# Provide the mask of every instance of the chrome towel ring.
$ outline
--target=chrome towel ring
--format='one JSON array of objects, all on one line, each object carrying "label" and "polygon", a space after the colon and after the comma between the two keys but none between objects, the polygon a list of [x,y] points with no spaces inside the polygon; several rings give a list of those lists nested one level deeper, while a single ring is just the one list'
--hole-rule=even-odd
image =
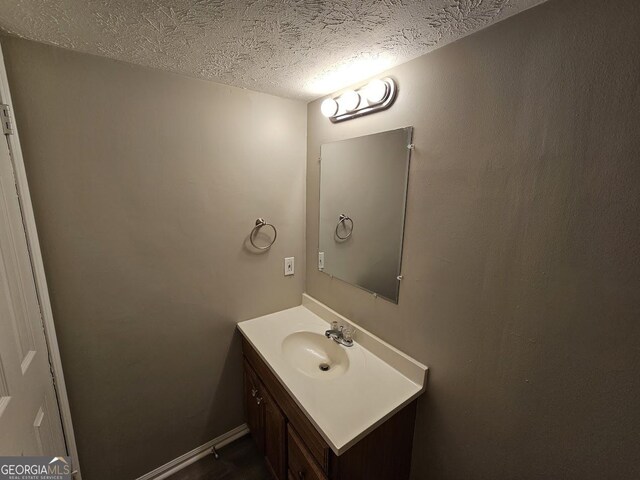
[{"label": "chrome towel ring", "polygon": [[[349,238],[353,232],[354,224],[353,220],[345,214],[339,214],[339,220],[336,226],[335,230],[335,234],[337,238],[341,240],[345,240]],[[341,236],[338,232],[341,223],[346,231],[346,222],[350,222],[350,227],[347,236]]]},{"label": "chrome towel ring", "polygon": [[[260,250],[268,250],[275,243],[277,236],[277,230],[274,225],[267,222],[262,218],[258,218],[255,222],[255,225],[250,234],[249,237],[250,242],[253,247]],[[254,237],[263,226],[270,226],[273,230],[274,234],[273,238],[269,244],[265,246],[258,246],[254,241]]]}]

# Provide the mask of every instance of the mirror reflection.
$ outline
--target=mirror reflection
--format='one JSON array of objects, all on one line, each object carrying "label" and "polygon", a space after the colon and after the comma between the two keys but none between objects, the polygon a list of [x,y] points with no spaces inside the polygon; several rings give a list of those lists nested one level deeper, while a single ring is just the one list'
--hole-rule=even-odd
[{"label": "mirror reflection", "polygon": [[321,146],[320,212],[318,266],[324,272],[397,303],[398,297],[403,238],[407,184],[412,138],[412,127],[398,129],[326,144]]}]

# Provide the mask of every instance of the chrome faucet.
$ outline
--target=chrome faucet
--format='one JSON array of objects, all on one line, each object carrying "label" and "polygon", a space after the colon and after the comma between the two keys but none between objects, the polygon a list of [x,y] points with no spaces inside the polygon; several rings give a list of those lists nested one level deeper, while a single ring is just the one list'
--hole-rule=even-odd
[{"label": "chrome faucet", "polygon": [[338,324],[335,320],[332,324],[331,329],[325,331],[325,336],[344,346],[349,347],[353,346],[353,331],[350,327],[346,327],[343,325],[338,326]]}]

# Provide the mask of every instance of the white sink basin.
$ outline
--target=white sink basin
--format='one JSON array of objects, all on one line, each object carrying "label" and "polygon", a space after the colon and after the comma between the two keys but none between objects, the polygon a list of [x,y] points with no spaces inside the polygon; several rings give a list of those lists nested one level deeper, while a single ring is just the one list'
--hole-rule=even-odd
[{"label": "white sink basin", "polygon": [[334,378],[345,373],[349,367],[349,358],[344,347],[321,334],[305,331],[300,331],[289,335],[284,338],[281,345],[284,358],[295,368],[302,373],[310,377],[324,379]]},{"label": "white sink basin", "polygon": [[[424,389],[427,368],[356,325],[358,332],[353,346],[345,347],[323,336],[333,320],[345,325],[348,321],[310,297],[303,295],[303,305],[239,323],[238,327],[243,336],[257,352],[336,455],[343,453],[392,415],[418,397]],[[325,371],[321,370],[321,363],[330,367]]]}]

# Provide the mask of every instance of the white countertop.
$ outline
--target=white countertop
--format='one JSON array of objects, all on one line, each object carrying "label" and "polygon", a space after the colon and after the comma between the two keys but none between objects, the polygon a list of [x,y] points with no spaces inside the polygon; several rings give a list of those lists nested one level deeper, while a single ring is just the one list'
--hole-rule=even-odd
[{"label": "white countertop", "polygon": [[[340,455],[371,431],[422,393],[425,389],[427,368],[329,309],[305,294],[304,303],[315,311],[323,315],[324,319],[303,305],[239,323],[238,328],[284,386],[336,455]],[[314,332],[322,335],[329,327],[328,321],[338,317],[340,323],[350,323],[358,329],[353,347],[343,347],[349,359],[349,368],[340,376],[311,376],[302,372],[283,355],[282,342],[288,335],[298,332]]]}]

